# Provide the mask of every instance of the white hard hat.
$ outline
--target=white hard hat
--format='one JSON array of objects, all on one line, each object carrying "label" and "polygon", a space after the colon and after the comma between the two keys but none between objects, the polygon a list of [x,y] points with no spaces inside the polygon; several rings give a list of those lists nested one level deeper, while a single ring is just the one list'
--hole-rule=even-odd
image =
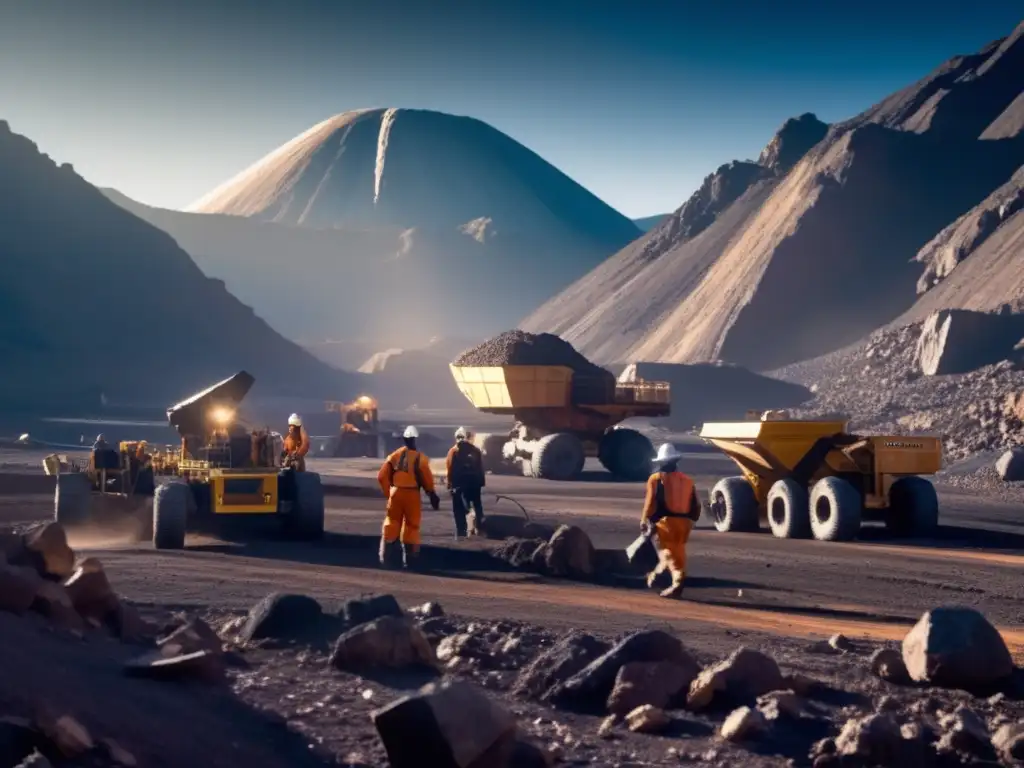
[{"label": "white hard hat", "polygon": [[469,436],[465,427],[459,426],[456,431],[454,436],[456,440],[464,440]]},{"label": "white hard hat", "polygon": [[403,435],[403,438],[407,439],[419,437],[419,432],[416,426],[410,425],[405,428]]},{"label": "white hard hat", "polygon": [[288,421],[288,425],[293,426],[302,427],[302,419],[298,414],[294,413],[290,415]]},{"label": "white hard hat", "polygon": [[105,439],[103,434],[98,434],[96,438],[96,442],[104,441],[104,439]]},{"label": "white hard hat", "polygon": [[681,458],[681,454],[676,449],[672,443],[664,443],[659,446],[656,457],[652,460],[654,464],[664,464]]}]

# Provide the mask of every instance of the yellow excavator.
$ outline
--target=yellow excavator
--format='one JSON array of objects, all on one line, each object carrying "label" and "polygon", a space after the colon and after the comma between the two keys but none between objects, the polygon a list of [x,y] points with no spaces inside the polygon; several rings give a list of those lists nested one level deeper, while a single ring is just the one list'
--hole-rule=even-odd
[{"label": "yellow excavator", "polygon": [[383,453],[379,422],[379,407],[376,399],[368,395],[363,395],[350,402],[330,401],[326,403],[326,411],[339,413],[341,422],[339,432],[328,444],[328,453],[335,458],[381,458]]}]

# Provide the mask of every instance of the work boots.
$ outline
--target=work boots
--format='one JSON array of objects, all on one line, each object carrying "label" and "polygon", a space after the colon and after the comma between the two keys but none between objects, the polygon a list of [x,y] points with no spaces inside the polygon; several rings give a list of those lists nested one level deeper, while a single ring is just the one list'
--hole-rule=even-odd
[{"label": "work boots", "polygon": [[678,598],[682,596],[683,590],[683,583],[680,581],[673,581],[672,585],[659,593],[662,598]]},{"label": "work boots", "polygon": [[402,544],[403,563],[403,567],[407,569],[418,569],[419,563],[419,549],[418,545],[406,544]]},{"label": "work boots", "polygon": [[395,567],[399,561],[398,550],[400,546],[399,541],[388,542],[382,537],[380,541],[378,554],[380,563],[383,567],[388,568]]}]

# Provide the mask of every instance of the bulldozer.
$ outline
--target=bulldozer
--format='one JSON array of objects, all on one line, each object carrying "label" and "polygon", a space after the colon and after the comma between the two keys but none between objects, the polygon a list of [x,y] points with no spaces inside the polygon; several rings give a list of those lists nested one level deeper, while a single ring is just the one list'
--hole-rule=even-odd
[{"label": "bulldozer", "polygon": [[330,401],[326,403],[326,412],[336,412],[340,414],[341,423],[339,433],[330,440],[327,453],[336,458],[380,458],[384,455],[383,441],[380,431],[378,402],[368,395],[363,395],[350,402]]},{"label": "bulldozer", "polygon": [[237,416],[238,406],[256,380],[244,370],[167,409],[168,422],[181,435],[180,449],[174,451],[139,452],[137,442],[122,442],[118,450],[103,448],[94,450],[87,471],[58,473],[54,519],[66,527],[105,523],[94,516],[93,501],[100,499],[97,511],[109,510],[112,501],[125,500],[120,506],[144,518],[142,529],[157,549],[183,549],[186,533],[218,521],[278,517],[284,534],[298,538],[319,538],[324,532],[324,493],[318,473],[294,471],[277,455],[272,433],[267,429],[248,429]]},{"label": "bulldozer", "polygon": [[892,534],[904,536],[930,536],[938,528],[939,506],[933,483],[921,476],[934,474],[942,468],[942,446],[940,438],[850,434],[848,420],[836,419],[807,420],[793,419],[784,410],[748,414],[747,421],[704,423],[699,437],[735,461],[742,475],[722,479],[711,489],[710,502],[714,526],[720,532],[757,532],[765,523],[778,538],[813,538],[825,541],[849,541],[858,537],[863,522],[883,522]]},{"label": "bulldozer", "polygon": [[509,365],[485,367],[449,366],[457,386],[474,407],[484,413],[512,416],[515,423],[508,433],[474,434],[471,440],[483,453],[486,470],[495,473],[521,472],[524,476],[557,480],[572,480],[581,475],[587,457],[597,457],[605,468],[619,479],[636,481],[648,478],[655,452],[651,441],[638,431],[617,426],[630,417],[661,417],[670,414],[670,389],[668,383],[640,381],[626,383],[577,373],[567,366],[547,365]]}]

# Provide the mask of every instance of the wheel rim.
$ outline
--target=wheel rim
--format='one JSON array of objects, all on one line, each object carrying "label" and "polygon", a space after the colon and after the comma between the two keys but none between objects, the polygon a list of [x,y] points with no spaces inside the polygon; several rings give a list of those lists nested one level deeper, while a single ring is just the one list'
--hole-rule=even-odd
[{"label": "wheel rim", "polygon": [[713,513],[715,522],[720,524],[724,522],[726,517],[726,508],[724,494],[722,491],[717,491],[714,496]]},{"label": "wheel rim", "polygon": [[818,498],[814,506],[814,518],[817,523],[821,525],[827,524],[832,515],[832,509],[828,498],[824,496]]}]

